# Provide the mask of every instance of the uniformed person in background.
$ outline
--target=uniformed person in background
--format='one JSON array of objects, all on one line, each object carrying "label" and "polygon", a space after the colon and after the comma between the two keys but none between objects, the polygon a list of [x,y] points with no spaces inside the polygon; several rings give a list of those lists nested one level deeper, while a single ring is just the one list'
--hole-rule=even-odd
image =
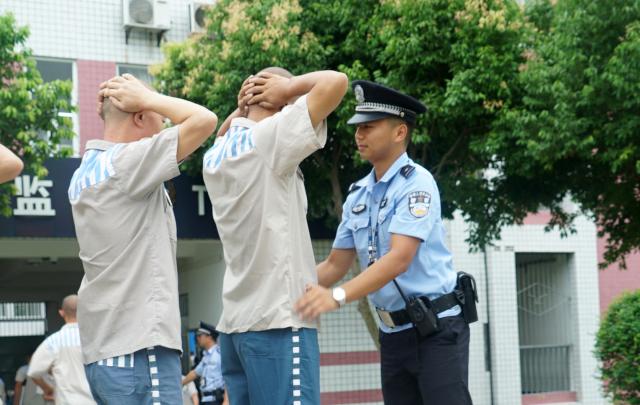
[{"label": "uniformed person in background", "polygon": [[[365,177],[351,186],[333,247],[328,258],[317,266],[319,286],[308,286],[306,295],[297,302],[296,309],[303,318],[314,318],[368,294],[380,317],[381,370],[382,388],[385,404],[400,405],[467,405],[472,403],[468,389],[469,328],[461,313],[461,297],[456,294],[457,277],[452,267],[451,253],[445,244],[445,230],[442,222],[439,190],[431,173],[407,157],[406,150],[417,115],[426,111],[426,107],[418,100],[381,85],[366,81],[353,81],[353,87],[357,102],[356,113],[347,123],[357,126],[355,140],[361,157],[373,164],[373,170]],[[346,275],[357,254],[364,272],[338,287],[329,289]]]},{"label": "uniformed person in background", "polygon": [[219,334],[215,327],[207,323],[201,321],[199,329],[196,332],[196,340],[199,347],[203,349],[203,357],[199,364],[184,377],[182,381],[183,386],[199,377],[201,378],[200,387],[202,394],[201,405],[228,405],[228,401],[224,386],[221,368],[221,360],[220,349],[217,340]]}]

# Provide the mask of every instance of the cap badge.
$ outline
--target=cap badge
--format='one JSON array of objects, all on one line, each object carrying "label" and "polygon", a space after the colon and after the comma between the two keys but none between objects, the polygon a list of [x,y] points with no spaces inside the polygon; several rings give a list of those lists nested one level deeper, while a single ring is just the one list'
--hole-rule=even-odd
[{"label": "cap badge", "polygon": [[355,97],[357,102],[359,103],[363,103],[365,100],[363,87],[362,89],[361,85],[356,85],[354,88]]}]

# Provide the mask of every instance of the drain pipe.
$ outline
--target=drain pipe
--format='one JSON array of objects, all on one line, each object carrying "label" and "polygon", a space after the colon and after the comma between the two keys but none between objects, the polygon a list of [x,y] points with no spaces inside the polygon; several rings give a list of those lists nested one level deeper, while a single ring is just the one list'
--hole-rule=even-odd
[{"label": "drain pipe", "polygon": [[491,317],[489,288],[488,262],[486,249],[486,245],[483,245],[482,249],[484,266],[485,289],[486,305],[486,321],[483,326],[484,326],[485,356],[485,371],[489,372],[490,401],[491,405],[495,405],[494,390],[494,381],[492,367],[491,335],[490,326],[490,317]]}]

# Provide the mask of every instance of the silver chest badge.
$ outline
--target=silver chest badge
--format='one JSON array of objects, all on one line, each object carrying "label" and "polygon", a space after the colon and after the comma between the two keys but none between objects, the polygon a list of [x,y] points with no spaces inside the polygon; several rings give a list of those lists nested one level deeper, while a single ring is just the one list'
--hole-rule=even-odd
[{"label": "silver chest badge", "polygon": [[362,89],[361,85],[356,85],[354,88],[355,97],[357,102],[360,104],[364,102],[365,100],[363,88]]}]

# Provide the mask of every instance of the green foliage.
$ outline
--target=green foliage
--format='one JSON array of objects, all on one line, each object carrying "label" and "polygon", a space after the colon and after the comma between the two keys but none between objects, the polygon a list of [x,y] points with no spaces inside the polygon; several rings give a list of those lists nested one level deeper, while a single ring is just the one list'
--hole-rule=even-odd
[{"label": "green foliage", "polygon": [[616,300],[609,308],[597,335],[595,355],[601,363],[600,369],[604,392],[617,404],[640,405],[640,290],[633,293],[626,293]]},{"label": "green foliage", "polygon": [[[395,1],[315,0],[262,1],[222,0],[208,14],[209,27],[206,35],[190,38],[186,43],[165,45],[166,62],[152,69],[163,91],[204,104],[224,117],[235,109],[237,89],[246,77],[267,66],[282,66],[297,74],[320,69],[342,70],[352,79],[372,79],[397,88],[422,100],[430,107],[414,134],[410,154],[436,176],[442,192],[444,213],[448,217],[459,207],[471,221],[479,224],[472,229],[472,240],[480,246],[497,235],[504,209],[495,203],[507,204],[507,197],[493,197],[490,183],[481,172],[490,163],[483,151],[485,140],[502,108],[510,104],[522,59],[523,17],[515,1],[443,0]],[[311,217],[330,218],[334,225],[339,217],[343,200],[343,189],[370,169],[356,156],[353,138],[354,128],[345,125],[356,103],[349,93],[343,103],[329,119],[329,138],[327,146],[303,164],[309,196]],[[201,153],[189,162],[190,170],[200,171]]]},{"label": "green foliage", "polygon": [[[25,48],[24,44],[28,36],[28,29],[15,26],[15,20],[11,14],[0,15],[0,80],[2,84],[0,91],[0,142],[12,150],[22,158],[25,164],[25,170],[42,177],[48,175],[43,163],[50,156],[68,156],[71,151],[57,147],[61,140],[73,138],[72,125],[70,119],[58,116],[58,112],[71,110],[69,103],[72,87],[71,82],[59,82],[43,83],[30,50]],[[7,215],[11,214],[10,203],[12,184],[0,185],[0,213]],[[49,137],[38,135],[49,132]]]},{"label": "green foliage", "polygon": [[487,144],[487,156],[495,156],[502,169],[502,175],[496,181],[496,192],[509,196],[518,205],[535,211],[534,203],[551,208],[554,224],[568,227],[577,212],[566,210],[562,202],[568,196],[596,221],[601,236],[606,236],[608,241],[604,260],[608,263],[620,260],[624,266],[624,255],[640,247],[640,148],[640,100],[640,78],[637,74],[640,61],[640,3],[628,0],[597,2],[586,0],[566,0],[557,3],[548,35],[536,38],[537,48],[527,51],[528,62],[523,65],[518,86],[523,89],[521,100],[503,111]]}]

